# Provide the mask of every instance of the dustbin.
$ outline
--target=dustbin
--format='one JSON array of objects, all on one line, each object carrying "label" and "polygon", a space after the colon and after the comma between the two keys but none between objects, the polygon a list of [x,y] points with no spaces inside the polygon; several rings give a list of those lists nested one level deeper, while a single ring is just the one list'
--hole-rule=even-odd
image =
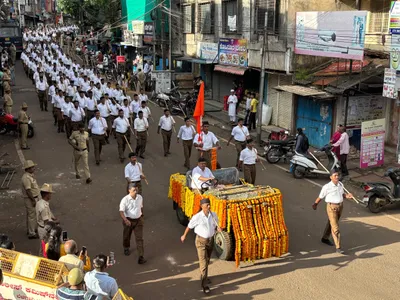
[{"label": "dustbin", "polygon": [[222,98],[224,98],[224,105],[223,109],[226,111],[228,111],[228,105],[227,100],[228,102],[229,95],[226,95]]}]

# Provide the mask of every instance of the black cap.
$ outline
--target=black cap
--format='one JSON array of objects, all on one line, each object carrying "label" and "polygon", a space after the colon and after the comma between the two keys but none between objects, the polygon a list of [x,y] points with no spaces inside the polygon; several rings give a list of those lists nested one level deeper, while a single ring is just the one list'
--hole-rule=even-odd
[{"label": "black cap", "polygon": [[204,198],[200,200],[200,205],[206,204],[210,204],[210,199],[208,198]]}]

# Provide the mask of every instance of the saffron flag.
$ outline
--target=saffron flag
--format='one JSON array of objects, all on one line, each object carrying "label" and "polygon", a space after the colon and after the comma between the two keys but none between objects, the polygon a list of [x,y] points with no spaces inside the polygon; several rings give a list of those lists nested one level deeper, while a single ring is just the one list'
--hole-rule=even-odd
[{"label": "saffron flag", "polygon": [[193,114],[193,117],[196,121],[196,126],[197,132],[199,135],[200,137],[202,122],[202,118],[204,115],[204,82],[201,82],[201,83],[197,100],[195,110]]}]

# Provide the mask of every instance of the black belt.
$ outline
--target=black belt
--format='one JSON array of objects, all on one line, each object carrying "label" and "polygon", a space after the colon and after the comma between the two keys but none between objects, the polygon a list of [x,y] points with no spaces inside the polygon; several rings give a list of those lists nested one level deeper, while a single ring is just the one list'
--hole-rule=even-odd
[{"label": "black belt", "polygon": [[117,132],[115,132],[122,135],[126,135],[124,134],[128,133],[128,129],[125,133]]},{"label": "black belt", "polygon": [[246,166],[254,166],[255,164],[256,163],[252,164],[243,164]]},{"label": "black belt", "polygon": [[241,141],[235,140],[235,142],[241,143],[245,143],[247,141]]},{"label": "black belt", "polygon": [[40,90],[37,92],[44,93],[47,91],[43,90],[45,91]]},{"label": "black belt", "polygon": [[138,181],[132,181],[129,183],[140,183],[142,181],[140,180]]},{"label": "black belt", "polygon": [[166,132],[171,132],[172,130],[173,129],[169,130],[161,129]]},{"label": "black belt", "polygon": [[28,125],[28,123],[20,122],[18,123],[21,125],[25,124]]},{"label": "black belt", "polygon": [[76,149],[74,150],[82,152],[87,150],[87,148],[83,149]]},{"label": "black belt", "polygon": [[45,227],[38,224],[38,227],[43,228]]},{"label": "black belt", "polygon": [[88,112],[95,112],[95,110],[88,110]]}]

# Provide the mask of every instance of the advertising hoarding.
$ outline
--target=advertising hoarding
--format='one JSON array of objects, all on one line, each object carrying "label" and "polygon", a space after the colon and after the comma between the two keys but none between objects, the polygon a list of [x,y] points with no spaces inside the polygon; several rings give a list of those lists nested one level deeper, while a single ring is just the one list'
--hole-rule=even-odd
[{"label": "advertising hoarding", "polygon": [[214,60],[218,55],[218,43],[213,43],[201,42],[197,44],[197,57],[201,59],[208,60]]},{"label": "advertising hoarding", "polygon": [[219,45],[218,60],[219,64],[238,66],[247,67],[248,62],[247,45],[247,39],[239,39],[221,38],[219,41]]},{"label": "advertising hoarding", "polygon": [[391,4],[389,14],[389,30],[391,34],[400,34],[400,2],[396,1],[392,1]]},{"label": "advertising hoarding", "polygon": [[360,162],[360,168],[366,168],[372,166],[378,166],[383,165],[384,161],[384,152],[385,130],[385,118],[370,121],[362,122],[361,131],[361,139]]},{"label": "advertising hoarding", "polygon": [[143,41],[146,43],[151,43],[153,42],[154,30],[154,23],[152,22],[145,22],[144,25],[144,34]]},{"label": "advertising hoarding", "polygon": [[332,11],[330,12],[296,12],[296,28],[295,51],[296,54],[341,58],[347,59],[362,60],[364,55],[364,47],[367,11]]}]

